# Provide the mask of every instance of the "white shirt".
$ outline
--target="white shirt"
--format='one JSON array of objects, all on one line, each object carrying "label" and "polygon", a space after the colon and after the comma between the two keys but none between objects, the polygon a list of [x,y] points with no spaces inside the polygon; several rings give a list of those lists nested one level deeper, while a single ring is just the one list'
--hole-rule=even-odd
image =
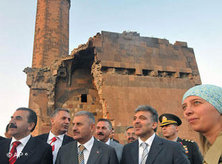
[{"label": "white shirt", "polygon": [[110,137],[106,143],[108,145],[110,145]]},{"label": "white shirt", "polygon": [[13,137],[10,144],[10,149],[9,153],[11,151],[13,144],[14,141],[19,141],[22,143],[18,145],[16,149],[17,151],[17,158],[23,155],[27,155],[25,156],[29,155],[25,152],[22,153],[23,148],[24,148],[28,141],[31,137],[30,133],[29,135],[19,140],[17,140]]},{"label": "white shirt", "polygon": [[58,139],[53,143],[51,145],[51,146],[54,145],[54,149],[55,148],[53,152],[52,151],[53,157],[53,164],[55,163],[56,159],[59,149],[62,145],[63,140],[64,136],[64,134],[56,136],[50,131],[49,134],[47,141],[47,142],[49,145],[52,141],[52,138],[55,137]]},{"label": "white shirt", "polygon": [[[142,148],[141,143],[143,143],[143,141],[139,138],[138,137],[139,147],[139,164],[140,164],[142,159],[143,147]],[[150,148],[151,146],[155,136],[155,133],[144,142],[148,144],[148,154],[150,150]]]},{"label": "white shirt", "polygon": [[[84,144],[83,145],[85,148],[84,152],[83,150],[84,158],[84,164],[87,164],[88,159],[93,145],[94,141],[94,137],[92,136],[90,140]],[[78,141],[77,143],[77,147],[78,149],[79,145],[81,145]]]}]

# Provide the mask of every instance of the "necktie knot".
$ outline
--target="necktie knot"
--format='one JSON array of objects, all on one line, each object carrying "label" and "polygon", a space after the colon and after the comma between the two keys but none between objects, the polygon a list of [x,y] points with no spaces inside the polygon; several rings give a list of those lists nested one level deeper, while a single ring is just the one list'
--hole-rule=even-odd
[{"label": "necktie knot", "polygon": [[14,146],[15,148],[20,144],[22,143],[19,141],[15,141],[11,144],[13,144],[13,148]]},{"label": "necktie knot", "polygon": [[84,149],[85,151],[85,149],[84,145],[80,145],[79,148],[79,149],[81,153]]},{"label": "necktie knot", "polygon": [[145,149],[147,148],[148,144],[144,142],[142,143],[141,144],[142,148]]},{"label": "necktie knot", "polygon": [[52,144],[54,142],[58,139],[55,137],[53,137],[51,141]]}]

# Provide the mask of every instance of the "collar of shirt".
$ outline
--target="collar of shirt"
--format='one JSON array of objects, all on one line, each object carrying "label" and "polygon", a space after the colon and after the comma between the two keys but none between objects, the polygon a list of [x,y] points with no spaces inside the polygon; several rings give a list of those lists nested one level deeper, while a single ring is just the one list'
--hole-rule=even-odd
[{"label": "collar of shirt", "polygon": [[[85,148],[85,150],[83,151],[84,157],[84,164],[87,164],[88,159],[93,145],[94,143],[94,138],[92,135],[91,139],[84,144],[83,144]],[[78,148],[80,146],[78,145],[82,145],[78,142],[77,143]]]},{"label": "collar of shirt", "polygon": [[110,137],[106,143],[108,145],[110,145]]},{"label": "collar of shirt", "polygon": [[25,146],[31,137],[30,133],[29,135],[19,140],[17,140],[13,137],[10,144],[10,151],[12,147],[12,143],[15,141],[19,141],[22,143],[20,144],[19,144],[17,148],[16,147],[17,151],[17,155],[18,153],[17,158],[23,155],[24,154],[21,154],[22,151]]},{"label": "collar of shirt", "polygon": [[[140,138],[138,138],[139,146],[139,156],[138,160],[140,160],[137,162],[141,163],[142,157],[143,149],[141,145],[142,142],[143,144],[144,140],[143,142]],[[155,136],[155,133],[151,136],[144,142],[147,143],[149,145],[148,148],[148,152],[149,152],[153,141]]]},{"label": "collar of shirt", "polygon": [[50,130],[48,138],[47,143],[50,143],[53,137],[55,137],[61,141],[63,140],[65,134],[59,135],[58,136],[54,135]]},{"label": "collar of shirt", "polygon": [[[92,135],[91,139],[84,144],[82,145],[84,146],[86,150],[90,152],[94,142],[94,138]],[[78,141],[77,143],[77,147],[79,147],[79,145],[81,145]]]},{"label": "collar of shirt", "polygon": [[20,141],[21,143],[22,144],[18,145],[19,148],[20,145],[24,147],[30,138],[31,136],[29,133],[29,135],[19,140],[17,140],[13,137],[11,141],[10,145],[12,148],[12,143],[15,141]]},{"label": "collar of shirt", "polygon": [[[149,146],[150,148],[155,137],[155,132],[153,135],[148,138],[145,142],[145,143],[147,143]],[[141,147],[141,143],[143,143],[145,141],[143,141],[139,138],[138,137],[139,147]]]}]

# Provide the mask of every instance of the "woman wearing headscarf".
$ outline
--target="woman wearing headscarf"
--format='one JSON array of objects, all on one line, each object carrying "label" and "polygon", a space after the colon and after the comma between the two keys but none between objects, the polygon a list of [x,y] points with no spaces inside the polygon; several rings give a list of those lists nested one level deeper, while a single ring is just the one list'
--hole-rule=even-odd
[{"label": "woman wearing headscarf", "polygon": [[199,132],[200,136],[201,145],[203,149],[204,159],[203,163],[208,164],[222,164],[222,88],[214,85],[204,84],[206,85],[200,85],[190,88],[184,95],[182,101],[182,108],[184,112],[184,116],[188,122],[191,126],[193,130]]}]

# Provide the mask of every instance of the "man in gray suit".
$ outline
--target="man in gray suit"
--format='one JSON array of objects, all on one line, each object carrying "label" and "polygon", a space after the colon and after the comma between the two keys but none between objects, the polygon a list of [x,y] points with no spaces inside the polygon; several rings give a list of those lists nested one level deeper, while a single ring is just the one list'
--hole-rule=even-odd
[{"label": "man in gray suit", "polygon": [[95,119],[92,113],[91,113],[87,111],[80,111],[75,114],[73,122],[73,136],[75,140],[75,141],[69,143],[61,147],[58,153],[56,161],[56,164],[119,164],[115,150],[111,147],[101,142],[94,139],[93,134],[95,130]]},{"label": "man in gray suit", "polygon": [[138,140],[135,141],[124,146],[122,156],[121,164],[189,164],[189,161],[185,154],[181,144],[177,143],[178,142],[169,141],[159,137],[155,134],[156,128],[157,130],[158,118],[158,114],[156,110],[150,106],[140,106],[136,109],[135,114],[133,120],[133,125],[135,130],[135,134],[138,136]]},{"label": "man in gray suit", "polygon": [[119,162],[121,159],[123,147],[122,145],[114,141],[110,140],[110,137],[109,137],[112,132],[112,125],[110,121],[110,120],[102,118],[98,120],[96,127],[96,138],[102,142],[107,143],[105,144],[109,145],[115,149]]}]

